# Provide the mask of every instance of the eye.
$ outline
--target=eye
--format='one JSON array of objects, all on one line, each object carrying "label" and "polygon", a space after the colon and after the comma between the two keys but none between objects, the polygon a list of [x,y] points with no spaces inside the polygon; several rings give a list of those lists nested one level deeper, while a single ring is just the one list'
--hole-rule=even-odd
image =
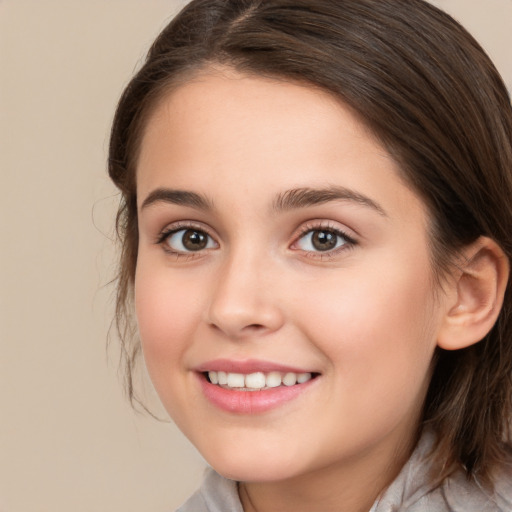
[{"label": "eye", "polygon": [[347,245],[353,245],[354,241],[340,231],[332,228],[318,228],[316,229],[311,229],[302,235],[294,245],[299,249],[308,252],[327,252],[332,251]]},{"label": "eye", "polygon": [[216,244],[212,238],[205,232],[201,230],[193,228],[188,228],[186,229],[181,229],[169,233],[165,233],[162,238],[162,242],[166,245],[171,252],[180,253],[198,252],[207,249],[215,248]]}]

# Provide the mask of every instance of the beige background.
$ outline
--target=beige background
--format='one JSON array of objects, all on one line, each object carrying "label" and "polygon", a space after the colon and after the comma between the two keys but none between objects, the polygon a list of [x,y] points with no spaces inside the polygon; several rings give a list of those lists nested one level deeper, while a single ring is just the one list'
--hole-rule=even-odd
[{"label": "beige background", "polygon": [[[153,38],[183,2],[151,0],[0,0],[0,342],[0,512],[107,512],[173,511],[199,482],[204,463],[174,426],[135,414],[123,398],[116,372],[115,349],[108,365],[105,344],[112,308],[112,288],[104,285],[114,276],[112,233],[116,196],[105,175],[106,146],[114,105],[122,89]],[[512,0],[436,0],[437,4],[454,14],[478,37],[496,62],[507,82],[512,85]]]}]

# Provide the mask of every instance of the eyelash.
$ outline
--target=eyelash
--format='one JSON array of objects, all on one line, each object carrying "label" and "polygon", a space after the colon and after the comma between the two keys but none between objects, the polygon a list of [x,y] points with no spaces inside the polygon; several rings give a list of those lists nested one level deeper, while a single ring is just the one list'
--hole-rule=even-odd
[{"label": "eyelash", "polygon": [[306,257],[318,259],[322,260],[331,258],[336,256],[340,253],[352,249],[357,245],[357,241],[342,230],[331,223],[318,223],[309,223],[303,226],[296,237],[292,245],[297,245],[299,241],[303,239],[308,234],[316,232],[328,232],[345,241],[341,246],[325,251],[303,251]]},{"label": "eyelash", "polygon": [[[308,258],[325,259],[331,258],[339,254],[340,252],[349,250],[357,245],[357,241],[342,230],[329,223],[308,223],[302,227],[298,234],[294,237],[294,241],[291,246],[297,245],[306,235],[316,232],[328,232],[345,241],[341,246],[325,251],[302,251]],[[193,231],[205,234],[212,241],[217,244],[212,236],[203,226],[196,225],[192,223],[179,223],[162,231],[158,236],[155,243],[162,246],[163,250],[167,253],[179,258],[185,258],[189,259],[200,256],[207,248],[196,251],[179,251],[171,249],[166,242],[169,237],[181,231]],[[301,249],[291,249],[295,251]]]},{"label": "eyelash", "polygon": [[190,259],[198,256],[205,251],[204,250],[192,251],[182,251],[173,250],[166,242],[169,237],[181,231],[193,231],[204,234],[211,240],[215,240],[203,226],[196,225],[192,223],[178,223],[170,227],[163,230],[158,236],[155,242],[157,245],[161,245],[165,252],[176,257],[177,259],[184,258]]}]

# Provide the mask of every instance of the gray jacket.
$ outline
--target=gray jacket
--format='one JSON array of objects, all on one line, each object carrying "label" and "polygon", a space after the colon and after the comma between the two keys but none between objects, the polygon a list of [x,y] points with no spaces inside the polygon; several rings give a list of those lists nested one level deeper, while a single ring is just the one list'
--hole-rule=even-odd
[{"label": "gray jacket", "polygon": [[[425,456],[431,446],[432,440],[428,435],[424,435],[411,457],[395,480],[376,501],[369,512],[512,512],[512,465],[502,472],[495,481],[495,492],[492,496],[477,483],[468,480],[461,470],[443,481],[441,485],[433,486],[427,479]],[[213,470],[208,469],[202,487],[176,512],[244,512],[238,495],[237,483],[221,476]]]}]

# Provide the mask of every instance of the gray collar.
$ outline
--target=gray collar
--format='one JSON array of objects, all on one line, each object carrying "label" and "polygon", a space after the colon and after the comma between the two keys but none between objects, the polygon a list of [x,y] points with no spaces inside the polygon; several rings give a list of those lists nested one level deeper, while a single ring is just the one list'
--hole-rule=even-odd
[{"label": "gray collar", "polygon": [[[411,457],[398,476],[376,501],[369,512],[512,512],[512,463],[498,474],[495,483],[495,493],[491,494],[476,482],[468,480],[463,471],[456,472],[438,485],[430,483],[428,476],[428,461],[427,457],[433,442],[433,436],[427,432],[422,437]],[[177,512],[244,512],[238,494],[237,483],[221,476],[211,468],[206,471],[204,482],[201,487]]]}]

